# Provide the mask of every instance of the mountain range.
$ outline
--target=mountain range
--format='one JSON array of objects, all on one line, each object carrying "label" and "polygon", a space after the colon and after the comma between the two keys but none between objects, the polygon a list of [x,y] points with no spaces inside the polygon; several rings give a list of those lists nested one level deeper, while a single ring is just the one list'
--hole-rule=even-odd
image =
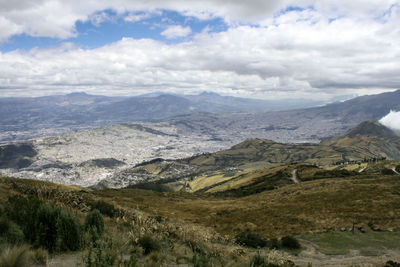
[{"label": "mountain range", "polygon": [[[355,98],[344,102],[329,104],[325,106],[310,108],[310,107],[324,104],[321,102],[297,99],[288,99],[273,101],[250,99],[219,95],[214,93],[204,92],[198,95],[178,95],[158,93],[133,97],[113,97],[90,95],[83,93],[74,93],[66,95],[31,98],[0,98],[0,142],[29,139],[36,136],[55,135],[77,129],[137,121],[146,122],[153,121],[169,121],[176,122],[176,117],[183,116],[184,120],[195,122],[199,114],[208,120],[212,117],[217,119],[213,121],[228,120],[233,123],[239,122],[244,117],[245,122],[249,121],[248,116],[252,116],[257,124],[260,119],[267,122],[272,117],[286,122],[312,119],[314,124],[323,121],[335,122],[338,129],[342,126],[346,130],[365,120],[376,120],[393,110],[400,110],[400,89],[399,91]],[[267,129],[274,129],[275,125],[266,125]],[[218,125],[211,125],[213,129],[218,129]],[[321,128],[327,128],[324,124]],[[288,128],[297,127],[296,125]]]},{"label": "mountain range", "polygon": [[136,121],[151,121],[164,120],[178,115],[189,114],[196,112],[214,112],[249,111],[263,111],[287,109],[288,103],[292,103],[291,108],[309,107],[321,104],[321,102],[302,100],[267,101],[226,96],[222,96],[215,93],[204,92],[198,95],[155,94],[131,97],[110,97],[80,93],[32,98],[0,98],[0,132],[26,132],[43,129],[62,128],[79,128],[91,126],[99,126]]}]

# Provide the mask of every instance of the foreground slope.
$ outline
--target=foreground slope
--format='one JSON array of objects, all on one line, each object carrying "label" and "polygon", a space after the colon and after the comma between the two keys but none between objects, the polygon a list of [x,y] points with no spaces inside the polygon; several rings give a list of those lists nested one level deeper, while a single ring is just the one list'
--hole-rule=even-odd
[{"label": "foreground slope", "polygon": [[[286,254],[283,259],[289,259],[301,266],[306,266],[310,261],[315,266],[325,265],[328,261],[340,266],[352,264],[381,264],[390,259],[400,262],[400,215],[400,175],[391,170],[400,170],[400,162],[390,161],[368,162],[361,172],[353,171],[326,170],[315,166],[300,164],[285,165],[254,171],[253,176],[270,178],[277,174],[284,175],[297,171],[297,183],[283,183],[271,189],[258,191],[240,184],[235,191],[249,193],[242,195],[234,194],[235,184],[213,193],[157,192],[148,190],[126,189],[90,190],[38,181],[8,178],[0,178],[0,206],[6,205],[7,198],[12,195],[34,196],[54,204],[70,208],[81,217],[93,207],[94,203],[108,203],[116,208],[111,218],[106,218],[107,235],[117,241],[114,246],[127,257],[136,250],[136,238],[145,233],[160,241],[160,244],[171,244],[166,246],[164,263],[181,263],[194,264],[195,255],[204,255],[215,266],[248,266],[249,258],[256,252],[235,245],[235,237],[244,232],[250,232],[263,239],[278,238],[288,235],[299,237],[304,251],[296,252],[296,256]],[[151,257],[135,252],[140,264],[145,265]],[[74,263],[80,263],[82,253],[68,255],[72,258]],[[260,255],[269,255],[269,250],[259,249]],[[352,226],[356,227],[355,234],[347,233]],[[350,168],[352,165],[341,165],[336,168]],[[350,255],[350,251],[360,253],[357,257]],[[320,253],[334,253],[340,256],[325,255]],[[355,244],[357,240],[363,241],[363,246]],[[364,229],[365,235],[356,229]],[[334,236],[334,242],[328,241]],[[52,261],[57,262],[57,255]],[[347,232],[340,232],[344,228]]]}]

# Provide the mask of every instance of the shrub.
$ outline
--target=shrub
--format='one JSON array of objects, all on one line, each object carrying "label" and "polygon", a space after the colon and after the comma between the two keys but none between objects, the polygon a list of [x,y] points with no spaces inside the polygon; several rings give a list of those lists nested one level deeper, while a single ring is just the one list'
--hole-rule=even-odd
[{"label": "shrub", "polygon": [[0,234],[3,232],[9,242],[14,243],[22,242],[24,239],[38,247],[42,247],[47,249],[52,252],[56,250],[76,250],[80,248],[81,241],[80,232],[81,226],[78,219],[75,214],[68,210],[59,208],[45,203],[36,198],[27,198],[17,195],[9,198],[5,214],[8,218],[0,219]]},{"label": "shrub", "polygon": [[107,216],[111,218],[115,216],[116,212],[116,210],[113,204],[108,203],[104,201],[100,200],[101,201],[96,201],[91,204],[91,209],[94,210],[96,209],[100,211],[100,213]]},{"label": "shrub", "polygon": [[5,235],[7,233],[10,226],[10,221],[6,218],[0,217],[0,236],[3,235]]},{"label": "shrub", "polygon": [[23,243],[24,239],[24,235],[22,230],[21,229],[18,225],[11,221],[9,223],[9,228],[6,234],[5,235],[7,241],[12,244],[19,244]]},{"label": "shrub", "polygon": [[236,241],[238,244],[246,246],[255,248],[260,247],[265,247],[267,244],[267,242],[263,239],[254,233],[250,231],[247,230],[240,233],[236,236]]},{"label": "shrub", "polygon": [[33,243],[37,237],[36,228],[37,213],[40,207],[44,202],[34,197],[26,198],[20,195],[10,196],[6,204],[5,212],[6,216],[20,226],[22,230],[27,241]]},{"label": "shrub", "polygon": [[279,242],[277,238],[273,238],[268,241],[268,245],[269,249],[279,249]]},{"label": "shrub", "polygon": [[6,241],[12,244],[17,244],[22,243],[24,239],[24,235],[21,229],[18,225],[11,221],[6,218],[0,218],[0,237],[2,236]]},{"label": "shrub", "polygon": [[85,219],[84,229],[90,233],[92,238],[92,241],[95,241],[99,239],[102,235],[104,231],[104,220],[99,210],[95,209],[88,213]]},{"label": "shrub", "polygon": [[299,241],[295,238],[290,236],[286,236],[281,239],[281,246],[285,248],[292,249],[299,249],[301,247]]},{"label": "shrub", "polygon": [[29,247],[27,246],[22,246],[18,247],[8,247],[3,250],[0,255],[0,266],[3,267],[17,267],[15,266],[22,267],[26,267],[30,266],[30,254]]},{"label": "shrub", "polygon": [[91,244],[87,253],[83,258],[83,262],[86,267],[97,267],[114,266],[117,260],[118,253],[113,247],[113,243],[111,238],[106,240],[98,240]]},{"label": "shrub", "polygon": [[57,230],[58,216],[59,218],[60,211],[59,209],[49,205],[45,204],[40,207],[37,215],[36,226],[37,237],[35,243],[36,247],[43,247],[47,249],[51,252],[56,249],[56,244],[58,235]]},{"label": "shrub", "polygon": [[146,255],[153,251],[158,251],[160,250],[160,246],[159,242],[149,235],[145,235],[138,240],[139,245],[143,248],[144,252],[145,256]]},{"label": "shrub", "polygon": [[75,214],[68,210],[61,210],[58,217],[57,222],[58,248],[63,251],[68,250],[75,251],[79,249],[81,245],[81,236],[80,229],[81,231],[81,226],[78,219]]},{"label": "shrub", "polygon": [[400,267],[400,263],[390,260],[386,262],[384,266],[385,267]]}]

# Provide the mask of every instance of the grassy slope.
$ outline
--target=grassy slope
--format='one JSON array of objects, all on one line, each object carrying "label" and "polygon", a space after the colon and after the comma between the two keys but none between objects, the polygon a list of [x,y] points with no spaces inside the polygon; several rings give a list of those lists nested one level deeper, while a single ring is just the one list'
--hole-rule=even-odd
[{"label": "grassy slope", "polygon": [[[400,223],[400,175],[382,175],[378,172],[384,163],[378,163],[374,172],[372,166],[363,173],[347,177],[321,178],[317,180],[307,179],[299,184],[283,184],[279,188],[239,198],[179,192],[171,193],[159,193],[145,190],[129,189],[88,191],[77,188],[30,180],[0,179],[0,200],[3,204],[9,195],[21,192],[38,195],[83,211],[87,210],[87,202],[94,199],[103,199],[130,209],[138,209],[150,214],[195,223],[214,228],[219,232],[233,236],[240,231],[251,225],[254,230],[265,237],[282,236],[286,234],[301,234],[331,230],[337,230],[343,227],[350,227],[354,221],[368,229],[367,224],[371,222],[382,228],[397,228]],[[313,170],[313,167],[301,169],[302,165],[293,165],[298,168],[300,174],[306,170]],[[274,167],[273,170],[281,169],[286,167]],[[292,165],[285,168],[293,168]]]},{"label": "grassy slope", "polygon": [[370,222],[384,228],[397,228],[400,222],[400,177],[396,175],[365,174],[351,177],[313,180],[300,183],[283,186],[275,190],[267,191],[241,198],[228,198],[186,193],[159,193],[130,189],[97,191],[93,193],[100,197],[112,198],[117,202],[129,206],[138,207],[147,212],[166,217],[180,218],[190,222],[200,223],[205,226],[213,227],[219,232],[232,235],[245,228],[250,223],[256,231],[265,237],[280,236],[290,233],[299,234],[338,229],[351,226],[353,222],[365,226]]},{"label": "grassy slope", "polygon": [[[86,202],[94,199],[114,203],[125,210],[143,212],[153,218],[160,216],[180,229],[185,226],[204,236],[212,236],[212,228],[218,232],[232,237],[242,230],[250,229],[265,238],[289,235],[297,235],[318,245],[321,252],[329,254],[345,254],[355,248],[359,249],[362,255],[377,255],[386,249],[399,249],[400,202],[400,175],[379,175],[382,166],[397,165],[393,162],[370,165],[368,173],[345,177],[338,177],[304,181],[299,184],[288,184],[276,189],[240,198],[225,197],[181,192],[163,193],[133,189],[96,190],[90,191],[40,181],[0,178],[0,204],[4,202],[10,194],[33,194],[81,211],[87,210]],[[296,168],[302,176],[315,174],[315,167],[300,165],[290,165],[288,166],[275,167],[264,171],[274,173],[285,168],[289,170]],[[353,223],[368,230],[368,234],[362,237],[360,233],[354,237],[339,232],[340,227],[351,227]],[[384,229],[394,229],[394,233],[387,232],[381,233],[369,231],[368,222]],[[119,221],[107,219],[108,227],[115,227]]]}]

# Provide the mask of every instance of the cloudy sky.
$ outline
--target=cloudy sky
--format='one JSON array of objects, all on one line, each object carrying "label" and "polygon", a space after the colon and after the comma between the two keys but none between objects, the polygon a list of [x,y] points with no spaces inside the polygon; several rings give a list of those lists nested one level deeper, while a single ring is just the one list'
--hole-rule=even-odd
[{"label": "cloudy sky", "polygon": [[398,0],[316,0],[205,0],[201,1],[187,0],[170,1],[166,0],[116,0],[112,1],[100,0],[0,0],[0,96],[35,96],[83,91],[94,94],[117,95],[135,95],[157,91],[180,93],[195,93],[203,91],[212,91],[222,94],[270,99],[283,98],[338,99],[351,95],[360,95],[400,89],[400,5]]}]

